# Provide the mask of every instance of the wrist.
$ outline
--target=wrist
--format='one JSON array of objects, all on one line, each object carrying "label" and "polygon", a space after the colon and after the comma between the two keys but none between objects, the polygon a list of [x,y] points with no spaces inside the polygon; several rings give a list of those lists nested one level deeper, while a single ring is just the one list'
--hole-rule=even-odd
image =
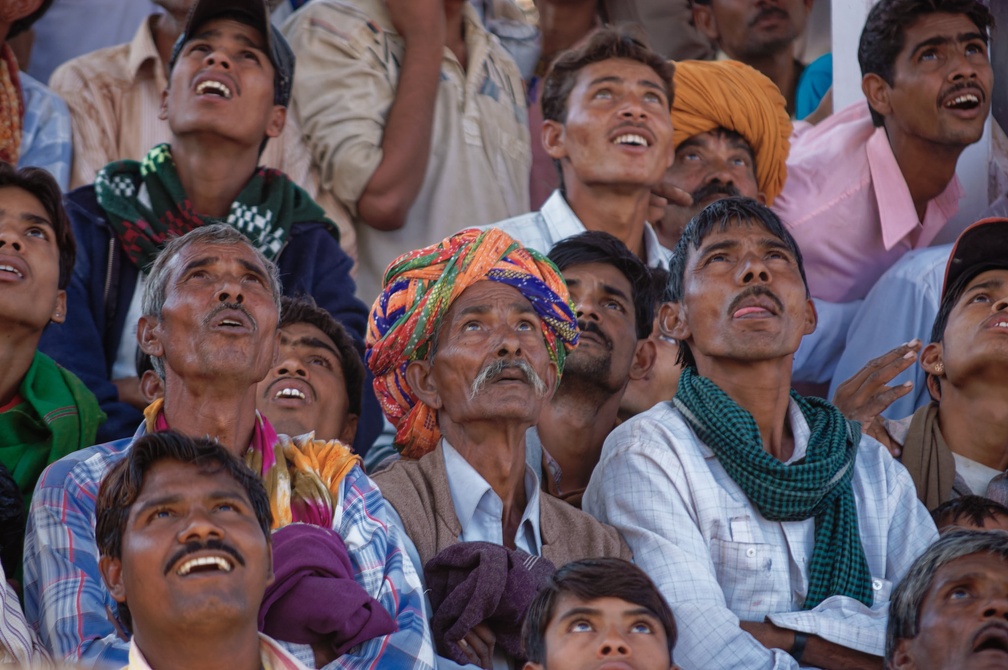
[{"label": "wrist", "polygon": [[788,652],[800,665],[808,640],[808,634],[800,631],[795,631],[794,636],[794,640]]}]

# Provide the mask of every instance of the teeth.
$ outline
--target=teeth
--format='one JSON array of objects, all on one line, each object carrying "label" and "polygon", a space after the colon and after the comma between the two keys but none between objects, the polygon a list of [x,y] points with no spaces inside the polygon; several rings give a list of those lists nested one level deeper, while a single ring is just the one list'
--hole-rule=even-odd
[{"label": "teeth", "polygon": [[229,319],[226,319],[221,322],[221,325],[228,326],[236,326],[240,327],[242,324],[238,321],[233,320]]},{"label": "teeth", "polygon": [[283,388],[277,393],[275,397],[280,398],[294,398],[305,399],[306,397],[304,393],[296,389],[292,388]]},{"label": "teeth", "polygon": [[648,141],[643,136],[635,134],[626,134],[618,136],[612,143],[619,144],[626,144],[649,147]]},{"label": "teeth", "polygon": [[979,97],[974,94],[963,94],[946,103],[946,107],[952,107],[965,104],[979,104]]},{"label": "teeth", "polygon": [[203,557],[191,559],[183,563],[176,571],[178,575],[183,576],[187,575],[195,568],[207,566],[213,566],[225,572],[230,572],[232,568],[231,564],[223,558],[218,556],[212,557]]},{"label": "teeth", "polygon": [[230,99],[232,95],[230,89],[224,84],[220,82],[212,80],[204,80],[196,87],[196,92],[199,96],[209,92],[218,94],[227,99]]},{"label": "teeth", "polygon": [[0,271],[5,271],[15,273],[18,277],[23,277],[22,273],[14,267],[9,265],[0,265]]}]

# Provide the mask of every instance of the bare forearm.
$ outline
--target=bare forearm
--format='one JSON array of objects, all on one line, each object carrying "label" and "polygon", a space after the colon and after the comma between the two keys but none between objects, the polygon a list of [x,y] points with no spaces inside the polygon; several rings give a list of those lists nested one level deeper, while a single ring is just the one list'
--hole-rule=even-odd
[{"label": "bare forearm", "polygon": [[[814,635],[810,635],[801,658],[801,665],[818,667],[827,670],[880,670],[884,667],[882,658],[844,647]],[[740,622],[740,627],[766,647],[780,649],[787,651],[793,648],[795,637],[795,631],[778,627],[768,622]]]}]

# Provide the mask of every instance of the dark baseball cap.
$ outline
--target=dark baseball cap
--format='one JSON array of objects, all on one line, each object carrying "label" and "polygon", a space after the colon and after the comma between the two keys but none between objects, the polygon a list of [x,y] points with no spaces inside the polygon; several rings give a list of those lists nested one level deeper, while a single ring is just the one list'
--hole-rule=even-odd
[{"label": "dark baseball cap", "polygon": [[285,107],[289,105],[296,58],[290,46],[281,33],[270,23],[270,11],[266,0],[197,0],[189,14],[185,29],[174,45],[169,63],[169,71],[173,69],[185,43],[189,41],[200,27],[208,21],[223,15],[231,16],[256,29],[263,35],[266,41],[266,52],[275,70],[274,89],[274,103]]},{"label": "dark baseball cap", "polygon": [[1008,218],[985,218],[972,224],[960,234],[954,245],[947,264],[942,292],[943,301],[951,288],[961,283],[961,278],[968,277],[966,281],[986,270],[1004,268],[1008,268]]}]

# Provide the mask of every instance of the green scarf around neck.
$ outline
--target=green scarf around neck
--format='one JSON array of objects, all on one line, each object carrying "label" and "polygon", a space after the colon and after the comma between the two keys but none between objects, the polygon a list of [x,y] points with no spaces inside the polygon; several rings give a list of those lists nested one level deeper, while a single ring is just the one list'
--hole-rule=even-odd
[{"label": "green scarf around neck", "polygon": [[872,581],[860,537],[856,505],[851,481],[861,432],[859,424],[846,420],[838,409],[822,399],[801,397],[792,390],[791,398],[798,406],[809,425],[810,435],[805,458],[787,465],[769,454],[763,447],[761,435],[754,418],[711,381],[687,367],[683,371],[673,403],[699,438],[710,447],[727,473],[741,488],[763,516],[770,521],[796,521],[815,517],[815,541],[808,572],[809,586],[803,608],[810,610],[832,595],[844,595],[855,599],[870,607],[873,603]]},{"label": "green scarf around neck", "polygon": [[37,480],[47,465],[73,452],[93,445],[98,427],[106,418],[95,397],[77,377],[40,352],[37,352],[17,392],[24,401],[0,415],[0,461],[8,468],[23,494],[27,508]]},{"label": "green scarf around neck", "polygon": [[183,188],[168,144],[161,144],[154,147],[141,162],[126,160],[111,163],[100,170],[95,179],[96,197],[131,262],[144,271],[153,263],[163,245],[169,238],[182,235],[204,224],[219,222],[227,223],[246,236],[269,260],[274,261],[285,245],[292,225],[301,222],[324,222],[333,236],[339,241],[338,228],[308,194],[280,171],[260,166],[235,199],[225,220],[221,221],[198,214]]}]

